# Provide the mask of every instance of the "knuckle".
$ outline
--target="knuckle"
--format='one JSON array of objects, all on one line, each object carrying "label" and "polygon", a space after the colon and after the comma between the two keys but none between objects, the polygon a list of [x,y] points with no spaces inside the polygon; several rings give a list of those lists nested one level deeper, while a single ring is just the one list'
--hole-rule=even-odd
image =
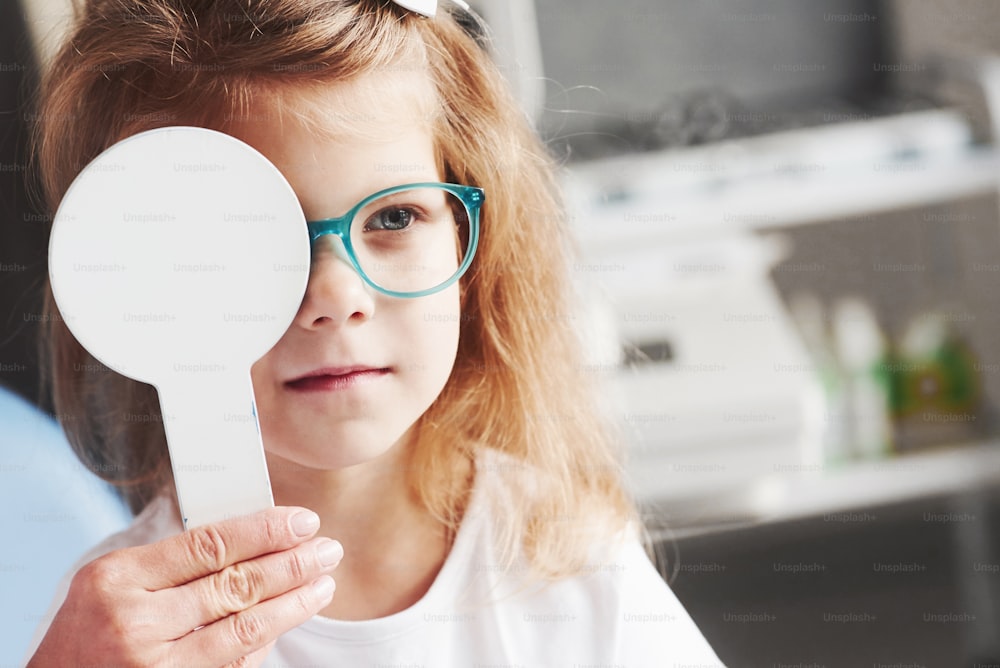
[{"label": "knuckle", "polygon": [[318,607],[315,598],[309,594],[301,591],[294,596],[294,602],[296,611],[304,620],[316,614]]},{"label": "knuckle", "polygon": [[[124,561],[112,555],[107,555],[85,565],[73,576],[67,600],[73,599],[72,614],[76,615],[77,622],[101,629],[100,637],[102,642],[123,657],[137,648],[137,639],[147,636],[155,615],[147,606],[144,598],[124,583],[128,580],[123,575]],[[125,662],[121,665],[140,665],[139,661]]]},{"label": "knuckle", "polygon": [[73,576],[72,587],[85,589],[88,594],[100,596],[113,593],[117,588],[119,568],[111,557],[104,556],[85,565]]},{"label": "knuckle", "polygon": [[221,582],[220,589],[226,601],[231,604],[233,610],[239,610],[254,604],[260,600],[263,588],[263,582],[260,573],[256,570],[241,564],[237,564],[221,572]]},{"label": "knuckle", "polygon": [[284,518],[271,514],[262,524],[263,538],[267,546],[273,546],[285,543],[287,539],[288,532],[287,527],[288,522]]},{"label": "knuckle", "polygon": [[239,648],[247,650],[252,650],[263,643],[265,628],[264,620],[258,615],[250,612],[245,612],[230,617],[232,635]]},{"label": "knuckle", "polygon": [[303,555],[297,551],[289,554],[286,563],[286,570],[291,581],[296,582],[301,582],[306,578],[310,571]]},{"label": "knuckle", "polygon": [[185,544],[190,556],[194,563],[208,567],[214,572],[220,569],[225,565],[226,551],[225,540],[220,532],[212,526],[204,526],[188,532]]},{"label": "knuckle", "polygon": [[120,639],[125,645],[129,645],[128,640],[131,636],[132,628],[129,619],[130,615],[120,610],[114,611],[103,620],[106,633],[113,638]]}]

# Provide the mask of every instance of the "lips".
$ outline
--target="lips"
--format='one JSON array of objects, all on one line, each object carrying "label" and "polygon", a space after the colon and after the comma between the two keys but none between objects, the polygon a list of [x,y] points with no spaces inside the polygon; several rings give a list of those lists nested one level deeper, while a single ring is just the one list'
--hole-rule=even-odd
[{"label": "lips", "polygon": [[340,367],[326,367],[317,369],[284,383],[291,390],[304,392],[327,391],[345,389],[384,376],[392,371],[388,368],[373,367],[361,365]]}]

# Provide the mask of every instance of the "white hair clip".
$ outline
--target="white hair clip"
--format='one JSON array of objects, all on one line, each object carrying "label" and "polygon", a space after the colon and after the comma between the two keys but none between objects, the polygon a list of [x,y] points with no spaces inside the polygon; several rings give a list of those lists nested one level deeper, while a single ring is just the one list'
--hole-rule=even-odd
[{"label": "white hair clip", "polygon": [[[438,3],[437,0],[393,0],[394,3],[403,8],[417,13],[429,18],[433,18],[436,13]],[[469,6],[462,0],[451,0],[465,10],[469,12]]]},{"label": "white hair clip", "polygon": [[437,0],[393,0],[394,3],[408,10],[413,11],[430,18],[434,17],[437,9]]}]

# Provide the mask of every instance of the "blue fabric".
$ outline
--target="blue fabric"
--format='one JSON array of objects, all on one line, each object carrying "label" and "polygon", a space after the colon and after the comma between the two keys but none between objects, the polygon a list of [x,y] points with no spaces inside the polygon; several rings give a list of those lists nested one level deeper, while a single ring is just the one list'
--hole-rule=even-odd
[{"label": "blue fabric", "polygon": [[59,580],[82,554],[106,536],[127,526],[131,519],[128,510],[106,485],[78,462],[59,427],[54,421],[14,394],[0,386],[0,546],[0,666],[16,665],[22,660],[33,631],[47,611]]}]

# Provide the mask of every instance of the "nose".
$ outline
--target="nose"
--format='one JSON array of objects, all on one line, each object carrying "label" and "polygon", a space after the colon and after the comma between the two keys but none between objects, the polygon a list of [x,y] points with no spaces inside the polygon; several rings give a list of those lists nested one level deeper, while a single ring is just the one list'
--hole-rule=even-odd
[{"label": "nose", "polygon": [[334,234],[326,234],[314,242],[310,274],[304,299],[294,321],[297,325],[306,329],[316,329],[324,326],[344,324],[351,322],[363,322],[374,316],[374,292],[364,281],[354,268],[340,238]]}]

